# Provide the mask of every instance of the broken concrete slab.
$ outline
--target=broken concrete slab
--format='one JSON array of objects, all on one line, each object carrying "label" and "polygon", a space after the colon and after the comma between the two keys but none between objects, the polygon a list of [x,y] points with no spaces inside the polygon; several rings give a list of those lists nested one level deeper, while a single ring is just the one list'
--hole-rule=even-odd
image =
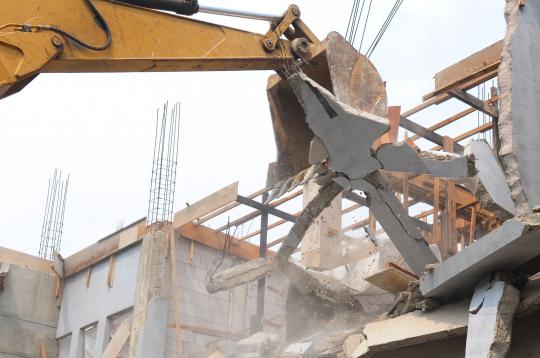
[{"label": "broken concrete slab", "polygon": [[361,178],[381,168],[380,163],[371,155],[371,146],[376,139],[389,130],[390,126],[388,120],[371,113],[359,111],[339,101],[327,90],[302,73],[297,73],[289,78],[289,82],[305,111],[307,123],[311,129],[324,143],[328,151],[328,165],[336,171],[344,173],[350,178]]},{"label": "broken concrete slab", "polygon": [[527,214],[505,222],[502,226],[491,232],[465,249],[444,261],[421,277],[420,286],[421,292],[425,297],[443,300],[450,300],[470,295],[479,281],[492,272],[516,269],[540,255],[540,214]]},{"label": "broken concrete slab", "polygon": [[379,173],[375,173],[364,179],[351,180],[352,189],[362,191],[366,194],[369,208],[372,210],[390,238],[413,272],[420,275],[424,270],[426,265],[439,262],[438,260],[423,237],[413,218],[409,216],[388,185]]},{"label": "broken concrete slab", "polygon": [[500,111],[498,120],[499,138],[501,146],[499,154],[511,192],[512,198],[516,206],[516,211],[518,215],[531,212],[532,208],[540,203],[540,185],[538,185],[538,169],[540,165],[540,141],[538,137],[540,130],[540,122],[537,117],[540,112],[540,72],[535,70],[540,67],[540,44],[537,40],[540,36],[540,1],[507,0],[505,14],[507,25],[501,64],[499,68],[498,81],[500,89],[499,98]]},{"label": "broken concrete slab", "polygon": [[501,166],[491,149],[488,143],[482,140],[469,142],[465,149],[465,153],[473,160],[476,171],[476,178],[478,182],[478,188],[472,191],[479,200],[481,206],[497,214],[500,219],[508,219],[515,215],[515,208],[508,185]]},{"label": "broken concrete slab", "polygon": [[512,336],[512,326],[514,315],[517,309],[520,299],[520,295],[519,291],[506,282],[500,280],[496,277],[489,276],[477,286],[470,304],[467,336],[466,353],[466,358],[487,357],[506,357],[510,349],[510,345]]},{"label": "broken concrete slab", "polygon": [[398,317],[379,321],[371,322],[366,325],[364,332],[366,339],[365,343],[355,352],[355,357],[359,357],[363,354],[372,353],[443,339],[455,336],[462,336],[467,332],[469,300],[443,306],[435,310],[426,312],[418,311],[414,311]]},{"label": "broken concrete slab", "polygon": [[270,259],[259,258],[257,259],[251,260],[239,265],[236,265],[230,268],[215,274],[207,284],[207,291],[211,294],[230,289],[259,279],[264,277],[270,273],[272,269]]},{"label": "broken concrete slab", "polygon": [[459,157],[451,156],[437,157],[429,155],[426,152],[422,155],[412,148],[406,143],[395,144],[385,144],[379,147],[375,155],[381,164],[383,170],[421,174],[428,174],[433,176],[454,179],[468,178],[470,174],[469,162],[467,157]]}]

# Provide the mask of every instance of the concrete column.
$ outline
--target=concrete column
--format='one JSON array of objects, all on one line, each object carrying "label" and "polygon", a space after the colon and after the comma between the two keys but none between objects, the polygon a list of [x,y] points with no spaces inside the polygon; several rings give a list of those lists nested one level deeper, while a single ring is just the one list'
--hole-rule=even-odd
[{"label": "concrete column", "polygon": [[163,229],[152,227],[144,238],[142,243],[139,262],[138,279],[133,311],[133,320],[130,341],[130,358],[155,357],[165,357],[165,344],[168,319],[168,310],[170,298],[170,256],[168,252],[169,245],[167,233],[168,229],[166,225]]},{"label": "concrete column", "polygon": [[110,331],[110,322],[107,316],[101,318],[98,322],[97,330],[96,335],[96,340],[94,354],[95,357],[101,357],[102,354],[109,341]]},{"label": "concrete column", "polygon": [[81,329],[77,329],[72,332],[71,341],[69,352],[69,358],[82,358],[83,356],[82,351],[83,347],[83,343],[84,343]]},{"label": "concrete column", "polygon": [[[323,210],[321,214],[312,224],[305,235],[301,245],[302,258],[304,265],[317,269],[329,269],[341,265],[342,261],[341,234],[341,207],[342,197],[340,193],[332,202],[330,206]],[[320,187],[316,182],[311,181],[304,185],[303,192],[303,207],[306,207],[309,203],[317,194]]]}]

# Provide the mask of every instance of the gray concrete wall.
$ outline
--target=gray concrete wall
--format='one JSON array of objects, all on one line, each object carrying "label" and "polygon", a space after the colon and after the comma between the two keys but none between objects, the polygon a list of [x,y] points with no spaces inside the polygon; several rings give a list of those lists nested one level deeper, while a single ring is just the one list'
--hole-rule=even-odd
[{"label": "gray concrete wall", "polygon": [[109,339],[109,318],[113,315],[132,307],[137,279],[137,269],[139,262],[140,245],[136,245],[116,255],[113,285],[108,288],[107,279],[109,268],[109,261],[105,260],[93,266],[92,269],[89,287],[86,287],[86,270],[66,279],[64,287],[56,337],[59,338],[71,335],[70,341],[69,358],[81,358],[83,340],[81,333],[81,329],[97,323],[96,343],[94,349],[95,354],[99,357]]},{"label": "gray concrete wall", "polygon": [[[206,289],[206,275],[220,251],[195,243],[192,262],[188,263],[189,240],[179,239],[176,245],[177,271],[178,287],[180,287],[181,313],[181,325],[202,327],[234,333],[245,330],[244,334],[249,336],[250,319],[256,312],[257,282],[214,294],[209,294]],[[273,324],[265,324],[265,330],[279,330],[282,320],[278,317],[284,313],[284,303],[285,291],[282,283],[270,277],[267,281],[267,288],[265,298],[265,320],[273,319]],[[183,354],[191,354],[205,350],[208,343],[215,341],[216,337],[206,335],[183,329],[182,334],[182,340]],[[174,306],[171,301],[169,312],[169,328],[167,332],[166,357],[176,357],[176,333],[173,325],[175,321]],[[220,270],[227,269],[243,261],[226,254]],[[233,342],[221,341],[222,345]],[[278,294],[283,291],[283,295]]]},{"label": "gray concrete wall", "polygon": [[55,296],[57,280],[54,274],[34,270],[13,264],[12,263],[4,285],[4,291],[0,293],[0,358],[25,357],[40,357],[40,344],[43,344],[48,357],[56,357],[58,353],[55,336],[58,314],[57,301]]}]

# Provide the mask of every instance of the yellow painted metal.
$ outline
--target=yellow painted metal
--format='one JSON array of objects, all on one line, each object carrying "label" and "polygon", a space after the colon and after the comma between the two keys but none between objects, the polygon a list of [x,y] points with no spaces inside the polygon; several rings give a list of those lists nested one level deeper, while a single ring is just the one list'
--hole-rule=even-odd
[{"label": "yellow painted metal", "polygon": [[94,5],[109,25],[112,35],[111,46],[104,51],[95,51],[82,47],[60,34],[50,31],[20,31],[20,25],[43,25],[54,26],[96,46],[105,43],[106,35],[94,19],[94,15],[87,3],[82,0],[2,0],[2,10],[0,14],[0,98],[9,91],[9,87],[37,73],[48,72],[120,72],[175,71],[248,70],[277,70],[283,67],[284,61],[291,61],[294,57],[289,40],[281,41],[275,51],[265,50],[263,43],[265,35],[258,34],[200,21],[185,17],[103,0],[93,0]]}]

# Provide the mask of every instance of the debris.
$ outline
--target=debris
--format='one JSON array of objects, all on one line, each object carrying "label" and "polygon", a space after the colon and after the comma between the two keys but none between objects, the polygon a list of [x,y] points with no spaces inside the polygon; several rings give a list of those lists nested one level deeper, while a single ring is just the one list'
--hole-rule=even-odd
[{"label": "debris", "polygon": [[207,284],[206,288],[209,293],[215,293],[221,291],[230,289],[240,285],[254,281],[264,277],[270,273],[272,269],[271,264],[271,259],[260,258],[248,261],[242,264],[236,265],[228,269],[215,274]]},{"label": "debris", "polygon": [[504,269],[517,270],[521,266],[540,255],[540,214],[528,214],[507,221],[500,227],[489,233],[479,240],[472,244],[465,250],[459,252],[441,263],[431,271],[425,273],[420,282],[420,288],[424,297],[435,298],[445,301],[461,298],[471,294],[478,282],[491,273]]},{"label": "debris", "polygon": [[489,276],[477,286],[470,304],[467,336],[466,353],[466,358],[481,357],[506,357],[509,351],[512,334],[512,322],[519,303],[520,297],[519,291],[507,283],[496,277]]},{"label": "debris", "polygon": [[476,171],[477,188],[471,190],[479,200],[481,206],[497,214],[497,216],[503,220],[509,219],[515,215],[515,208],[511,196],[510,190],[502,169],[499,163],[495,157],[488,143],[484,141],[473,141],[465,147],[465,153],[473,160]]},{"label": "debris", "polygon": [[424,300],[420,291],[418,281],[411,281],[408,285],[407,290],[401,292],[397,295],[396,299],[387,315],[394,318],[415,310],[417,309],[417,305]]},{"label": "debris", "polygon": [[408,286],[410,282],[418,280],[418,276],[411,273],[390,262],[389,262],[384,270],[364,278],[368,282],[390,293],[397,294],[400,292],[407,290]]}]

